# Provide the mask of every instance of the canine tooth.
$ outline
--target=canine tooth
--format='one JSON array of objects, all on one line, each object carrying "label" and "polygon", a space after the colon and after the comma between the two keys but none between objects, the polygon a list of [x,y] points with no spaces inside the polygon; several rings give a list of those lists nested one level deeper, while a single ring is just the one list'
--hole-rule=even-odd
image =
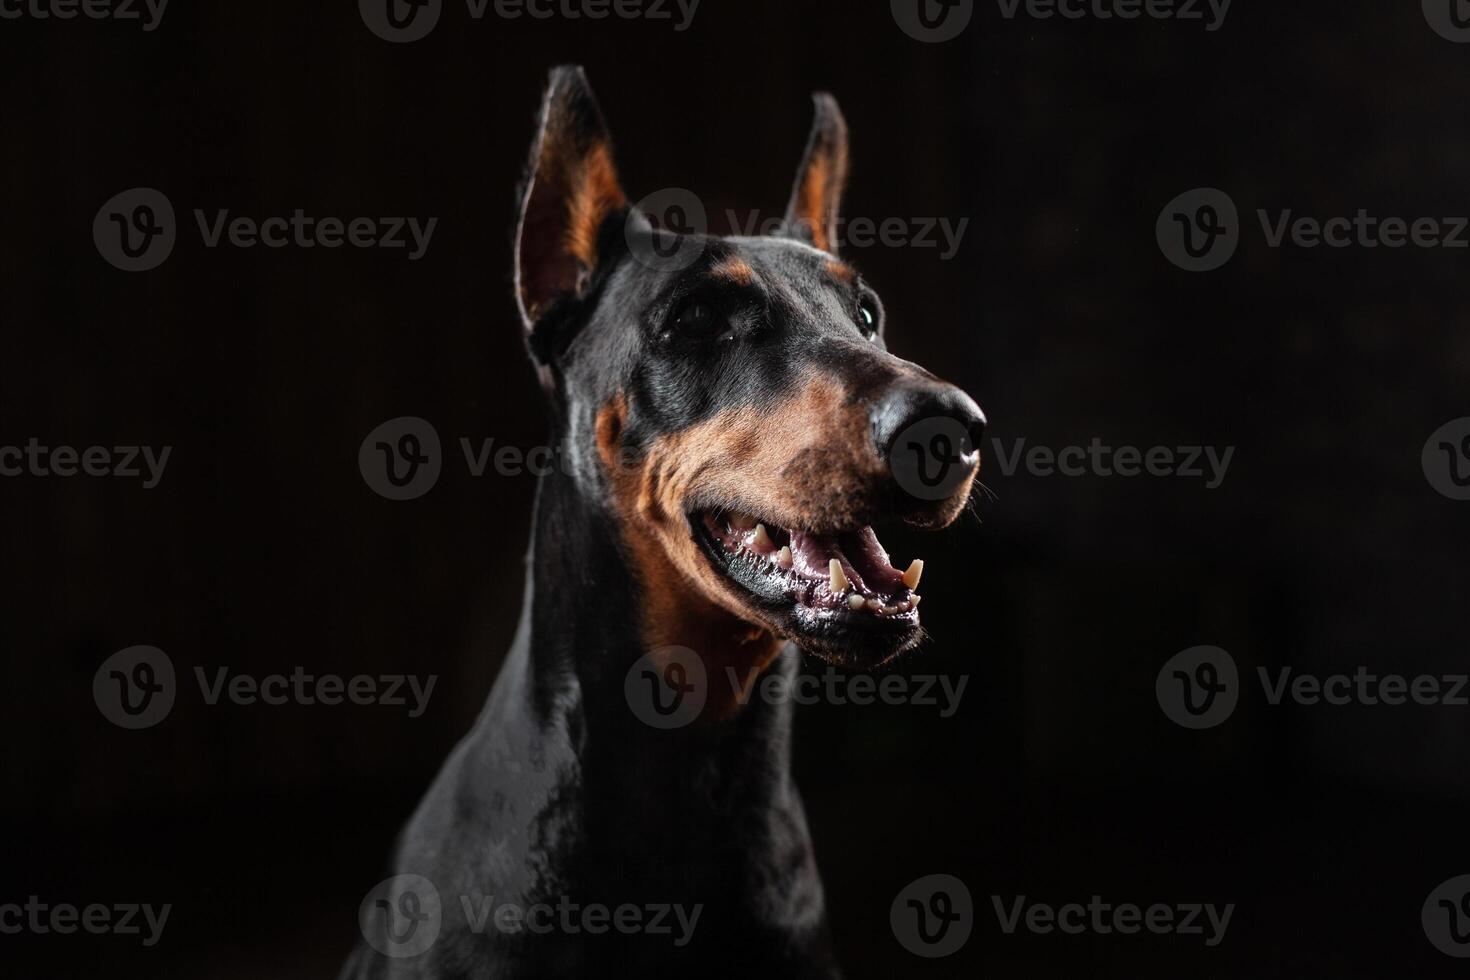
[{"label": "canine tooth", "polygon": [[830,591],[834,594],[844,591],[849,587],[849,582],[838,559],[834,558],[829,561],[829,583]]},{"label": "canine tooth", "polygon": [[920,581],[924,567],[924,563],[922,559],[914,559],[910,566],[902,575],[902,580],[905,586],[911,590],[916,589]]},{"label": "canine tooth", "polygon": [[753,545],[758,549],[762,551],[769,551],[774,546],[766,528],[762,523],[756,523],[752,541]]},{"label": "canine tooth", "polygon": [[910,603],[910,609],[915,608],[918,606],[922,597],[918,594],[914,594],[909,601]]},{"label": "canine tooth", "polygon": [[783,546],[776,556],[776,563],[784,569],[790,569],[793,564],[793,558],[791,550],[789,546]]},{"label": "canine tooth", "polygon": [[849,608],[855,611],[863,608],[866,604],[866,599],[862,596],[856,593],[848,597]]}]

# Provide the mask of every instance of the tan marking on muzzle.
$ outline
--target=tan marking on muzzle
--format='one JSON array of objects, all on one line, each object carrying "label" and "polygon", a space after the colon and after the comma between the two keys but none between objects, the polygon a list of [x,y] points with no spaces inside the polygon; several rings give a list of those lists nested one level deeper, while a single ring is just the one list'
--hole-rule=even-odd
[{"label": "tan marking on muzzle", "polygon": [[704,663],[709,689],[705,712],[709,720],[732,717],[740,705],[738,685],[730,684],[731,670],[742,683],[767,668],[780,652],[781,642],[764,624],[756,623],[736,590],[713,568],[691,538],[689,526],[664,480],[666,473],[660,466],[650,466],[646,456],[636,462],[625,456],[621,440],[627,413],[626,400],[621,394],[597,413],[595,432],[598,451],[609,478],[622,541],[640,591],[640,632],[647,651],[675,645],[694,650]]}]

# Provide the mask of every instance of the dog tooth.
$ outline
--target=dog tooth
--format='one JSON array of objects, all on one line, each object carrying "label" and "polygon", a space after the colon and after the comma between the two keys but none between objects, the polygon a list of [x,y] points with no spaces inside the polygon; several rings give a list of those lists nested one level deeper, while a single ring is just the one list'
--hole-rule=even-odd
[{"label": "dog tooth", "polygon": [[836,594],[845,591],[849,586],[849,582],[838,559],[834,558],[829,561],[829,586],[831,593]]},{"label": "dog tooth", "polygon": [[855,593],[848,598],[848,606],[854,611],[862,609],[866,605],[866,601],[864,597]]},{"label": "dog tooth", "polygon": [[763,523],[756,523],[752,543],[755,548],[763,552],[769,552],[774,546],[766,528]]},{"label": "dog tooth", "polygon": [[914,594],[909,601],[910,603],[910,609],[915,608],[918,606],[922,597],[918,594]]},{"label": "dog tooth", "polygon": [[910,566],[902,575],[902,580],[905,586],[911,590],[916,589],[920,581],[924,567],[924,563],[922,559],[914,559]]},{"label": "dog tooth", "polygon": [[791,550],[789,546],[783,546],[776,556],[776,562],[782,569],[790,569],[793,565],[793,558]]}]

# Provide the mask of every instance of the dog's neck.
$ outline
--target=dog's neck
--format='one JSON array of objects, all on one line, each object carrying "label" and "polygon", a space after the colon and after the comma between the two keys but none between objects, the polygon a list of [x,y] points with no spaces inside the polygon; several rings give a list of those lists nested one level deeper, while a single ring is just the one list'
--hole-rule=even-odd
[{"label": "dog's neck", "polygon": [[[601,744],[595,734],[606,734],[609,744],[627,744],[656,752],[670,746],[685,767],[703,767],[719,760],[688,752],[696,745],[712,752],[733,742],[763,741],[770,751],[758,753],[769,763],[758,771],[762,780],[786,780],[791,708],[789,699],[770,704],[755,695],[756,685],[765,670],[794,672],[798,656],[793,649],[780,656],[781,645],[762,631],[694,598],[659,624],[645,621],[651,606],[640,593],[643,588],[621,536],[626,532],[607,508],[590,498],[567,473],[544,475],[538,488],[527,580],[528,601],[521,633],[527,649],[530,691],[545,720],[574,707],[591,751]],[[681,646],[693,651],[705,666],[709,706],[686,730],[655,730],[641,720],[624,693],[628,671],[656,645]],[[619,768],[646,769],[625,749],[609,760]],[[730,771],[720,775],[733,780],[747,779],[755,774]]]},{"label": "dog's neck", "polygon": [[[554,827],[554,847],[526,856],[565,884],[609,895],[643,892],[649,901],[696,901],[733,910],[730,921],[821,929],[823,903],[800,800],[790,774],[791,703],[750,696],[733,716],[670,730],[657,730],[638,718],[624,694],[625,676],[646,650],[636,614],[638,584],[624,562],[615,524],[580,492],[570,476],[559,473],[544,476],[538,489],[527,597],[516,641],[480,723],[482,746],[497,742],[500,748],[482,751],[483,772],[508,754],[532,760],[522,764],[501,819],[534,826],[529,851],[538,851],[537,836]],[[798,654],[787,648],[767,670],[794,675]]]}]

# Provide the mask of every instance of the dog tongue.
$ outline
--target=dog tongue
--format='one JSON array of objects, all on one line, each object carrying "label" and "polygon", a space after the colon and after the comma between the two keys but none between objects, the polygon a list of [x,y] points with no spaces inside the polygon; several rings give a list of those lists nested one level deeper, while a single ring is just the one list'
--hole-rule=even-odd
[{"label": "dog tongue", "polygon": [[828,576],[832,559],[837,560],[852,585],[861,592],[879,596],[891,595],[905,588],[903,574],[891,565],[889,556],[871,527],[865,526],[858,530],[837,535],[820,535],[797,531],[792,531],[790,544],[795,568],[799,574],[820,579]]}]

